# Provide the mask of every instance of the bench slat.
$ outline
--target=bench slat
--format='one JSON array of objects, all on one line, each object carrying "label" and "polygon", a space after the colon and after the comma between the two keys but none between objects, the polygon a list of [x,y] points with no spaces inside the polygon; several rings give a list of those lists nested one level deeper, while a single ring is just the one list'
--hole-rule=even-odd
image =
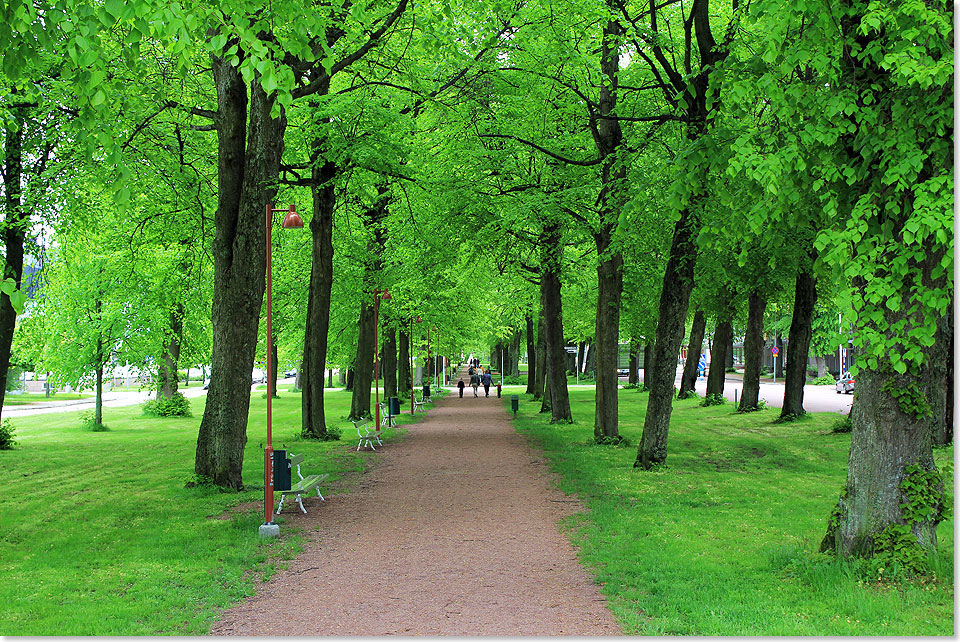
[{"label": "bench slat", "polygon": [[278,491],[285,494],[296,493],[302,493],[310,490],[329,477],[329,474],[320,474],[318,475],[312,475],[307,477],[293,485],[290,490]]}]

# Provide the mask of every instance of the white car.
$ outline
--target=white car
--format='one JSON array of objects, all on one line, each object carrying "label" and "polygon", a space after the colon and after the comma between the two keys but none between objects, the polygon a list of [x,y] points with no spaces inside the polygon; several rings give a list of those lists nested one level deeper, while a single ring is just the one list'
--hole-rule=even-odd
[{"label": "white car", "polygon": [[854,380],[849,373],[842,373],[836,384],[836,394],[853,394],[854,390]]},{"label": "white car", "polygon": [[264,370],[258,368],[254,368],[252,372],[252,384],[261,383],[266,383],[266,374]]}]

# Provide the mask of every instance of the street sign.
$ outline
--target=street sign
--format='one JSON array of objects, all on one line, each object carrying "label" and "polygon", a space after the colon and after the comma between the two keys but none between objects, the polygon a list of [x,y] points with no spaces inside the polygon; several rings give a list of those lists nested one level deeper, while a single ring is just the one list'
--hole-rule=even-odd
[{"label": "street sign", "polygon": [[577,347],[575,347],[568,346],[564,348],[567,353],[571,354],[575,354],[579,351]]},{"label": "street sign", "polygon": [[779,347],[775,346],[774,345],[771,349],[773,356],[778,356],[779,352]]}]

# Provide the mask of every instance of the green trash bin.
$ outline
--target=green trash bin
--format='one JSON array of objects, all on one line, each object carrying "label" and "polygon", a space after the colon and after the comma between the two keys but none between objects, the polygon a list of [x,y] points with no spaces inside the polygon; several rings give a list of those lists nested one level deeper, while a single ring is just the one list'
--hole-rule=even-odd
[{"label": "green trash bin", "polygon": [[518,411],[519,407],[519,395],[511,395],[511,407],[515,417]]},{"label": "green trash bin", "polygon": [[388,402],[388,411],[391,416],[396,416],[401,413],[400,406],[400,402],[398,397],[389,397]]}]

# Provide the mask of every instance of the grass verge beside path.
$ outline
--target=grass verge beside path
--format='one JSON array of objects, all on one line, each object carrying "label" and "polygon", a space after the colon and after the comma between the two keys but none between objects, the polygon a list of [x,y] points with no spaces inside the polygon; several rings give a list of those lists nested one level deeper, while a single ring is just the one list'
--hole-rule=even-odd
[{"label": "grass verge beside path", "polygon": [[[887,636],[954,635],[953,563],[954,518],[939,525],[938,577],[909,581],[878,581],[879,568],[860,562],[841,562],[816,552],[826,528],[827,517],[845,483],[850,435],[829,432],[836,415],[821,412],[797,423],[774,424],[778,409],[738,415],[730,404],[702,408],[697,399],[674,401],[666,466],[650,472],[632,468],[642,430],[647,394],[625,389],[620,391],[620,430],[630,446],[593,446],[594,392],[571,390],[574,425],[550,425],[527,394],[522,396],[516,427],[544,449],[565,491],[578,493],[588,509],[567,522],[583,563],[592,568],[626,634],[722,636],[793,635],[883,635]],[[934,451],[948,489],[953,489],[952,447]],[[523,389],[507,389],[507,408],[510,396]]]},{"label": "grass verge beside path", "polygon": [[[252,393],[243,475],[246,492],[222,493],[212,487],[185,489],[184,484],[192,478],[197,435],[205,398],[190,399],[194,418],[143,418],[140,405],[106,410],[107,433],[81,430],[80,412],[44,414],[14,419],[18,449],[0,452],[0,474],[5,482],[0,502],[0,635],[196,635],[206,633],[218,610],[253,593],[255,584],[269,576],[298,550],[303,539],[279,517],[282,538],[267,542],[258,539],[257,528],[263,520],[263,451],[265,439],[265,394]],[[303,474],[330,472],[328,483],[363,469],[376,453],[356,452],[356,436],[348,422],[338,420],[349,412],[350,393],[326,392],[326,418],[342,429],[343,441],[323,442],[300,440],[300,395],[282,391],[274,404],[273,446],[306,455]]]},{"label": "grass verge beside path", "polygon": [[91,394],[68,393],[60,392],[47,397],[45,393],[27,393],[15,394],[7,393],[3,402],[3,406],[13,406],[47,402],[69,401],[85,399],[91,399],[95,396]]}]

